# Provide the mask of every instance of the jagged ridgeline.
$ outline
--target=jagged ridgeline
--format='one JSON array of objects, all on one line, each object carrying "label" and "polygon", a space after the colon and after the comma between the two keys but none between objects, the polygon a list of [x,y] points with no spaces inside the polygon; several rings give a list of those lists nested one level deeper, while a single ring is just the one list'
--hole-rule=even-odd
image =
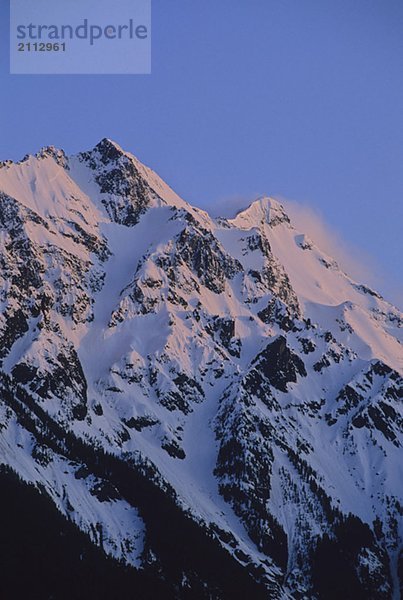
[{"label": "jagged ridgeline", "polygon": [[403,469],[402,464],[402,314],[375,291],[351,278],[291,221],[281,203],[261,197],[231,219],[215,219],[181,199],[155,173],[107,138],[90,151],[71,156],[50,146],[18,163],[7,161],[0,164],[0,357],[1,559],[0,598],[75,598],[304,599],[398,599],[402,578]]}]

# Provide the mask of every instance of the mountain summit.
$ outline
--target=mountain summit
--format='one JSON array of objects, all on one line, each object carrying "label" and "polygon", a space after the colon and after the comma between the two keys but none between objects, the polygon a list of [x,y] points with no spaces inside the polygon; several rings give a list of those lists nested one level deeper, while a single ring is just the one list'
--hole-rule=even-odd
[{"label": "mountain summit", "polygon": [[[50,146],[18,163],[7,161],[0,165],[0,272],[1,284],[0,351],[0,443],[4,497],[15,492],[32,507],[31,525],[47,515],[56,535],[46,546],[57,551],[63,534],[72,546],[55,567],[50,550],[48,567],[31,553],[26,563],[33,571],[30,587],[42,597],[201,598],[398,598],[403,566],[401,557],[403,500],[402,435],[403,315],[375,291],[351,278],[293,223],[278,200],[262,197],[231,219],[215,219],[184,201],[153,171],[106,138],[89,151],[70,156]],[[23,530],[18,512],[15,519],[2,517],[13,541],[3,550],[11,570],[17,568]],[[102,577],[86,581],[87,597],[69,575],[82,573],[91,558]],[[116,567],[123,570],[106,597],[106,578]],[[80,556],[67,575],[59,566]],[[16,507],[4,500],[3,515],[15,513]],[[33,532],[29,542],[34,549],[42,536]],[[10,583],[15,598],[19,589],[16,581]]]}]

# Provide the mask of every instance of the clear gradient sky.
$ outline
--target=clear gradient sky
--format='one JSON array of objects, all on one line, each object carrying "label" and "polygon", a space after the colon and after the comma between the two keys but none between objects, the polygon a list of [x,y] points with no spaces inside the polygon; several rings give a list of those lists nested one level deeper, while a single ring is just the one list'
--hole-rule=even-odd
[{"label": "clear gradient sky", "polygon": [[154,169],[185,199],[204,208],[246,202],[261,194],[278,195],[302,202],[320,213],[331,227],[342,234],[345,240],[378,261],[378,273],[383,272],[386,278],[380,289],[398,303],[398,285],[402,282],[403,166],[403,1],[395,0],[153,0],[152,55],[152,75],[121,76],[21,76],[8,74],[8,0],[0,0],[0,159],[17,159],[46,145],[55,145],[71,153],[91,147],[105,136],[115,140]]}]

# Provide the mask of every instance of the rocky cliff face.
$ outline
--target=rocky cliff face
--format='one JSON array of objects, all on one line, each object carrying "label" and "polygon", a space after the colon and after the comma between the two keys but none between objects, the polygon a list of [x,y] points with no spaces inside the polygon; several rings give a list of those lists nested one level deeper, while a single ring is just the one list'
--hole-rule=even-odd
[{"label": "rocky cliff face", "polygon": [[151,170],[106,138],[90,151],[70,157],[51,147],[18,163],[4,162],[0,169],[0,412],[0,454],[3,467],[34,487],[108,555],[132,567],[139,598],[162,585],[166,596],[182,598],[398,598],[401,572],[403,491],[402,486],[402,313],[363,284],[352,281],[335,263],[294,227],[281,204],[262,197],[231,220],[216,219],[183,201]]}]

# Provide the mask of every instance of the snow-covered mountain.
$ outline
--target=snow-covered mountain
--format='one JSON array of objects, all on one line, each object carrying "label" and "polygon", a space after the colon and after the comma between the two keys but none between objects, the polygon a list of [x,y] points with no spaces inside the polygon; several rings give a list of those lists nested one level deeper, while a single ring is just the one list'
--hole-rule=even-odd
[{"label": "snow-covered mountain", "polygon": [[[17,473],[21,495],[29,482],[108,555],[136,570],[136,590],[117,589],[116,598],[151,597],[152,585],[164,585],[163,598],[399,598],[399,575],[402,582],[403,488],[402,433],[403,315],[376,292],[351,278],[290,221],[280,202],[262,197],[231,219],[215,219],[181,199],[154,172],[106,138],[90,151],[69,157],[52,146],[17,163],[9,161],[0,164],[0,455],[4,490]],[[49,584],[53,597],[63,597]]]}]

